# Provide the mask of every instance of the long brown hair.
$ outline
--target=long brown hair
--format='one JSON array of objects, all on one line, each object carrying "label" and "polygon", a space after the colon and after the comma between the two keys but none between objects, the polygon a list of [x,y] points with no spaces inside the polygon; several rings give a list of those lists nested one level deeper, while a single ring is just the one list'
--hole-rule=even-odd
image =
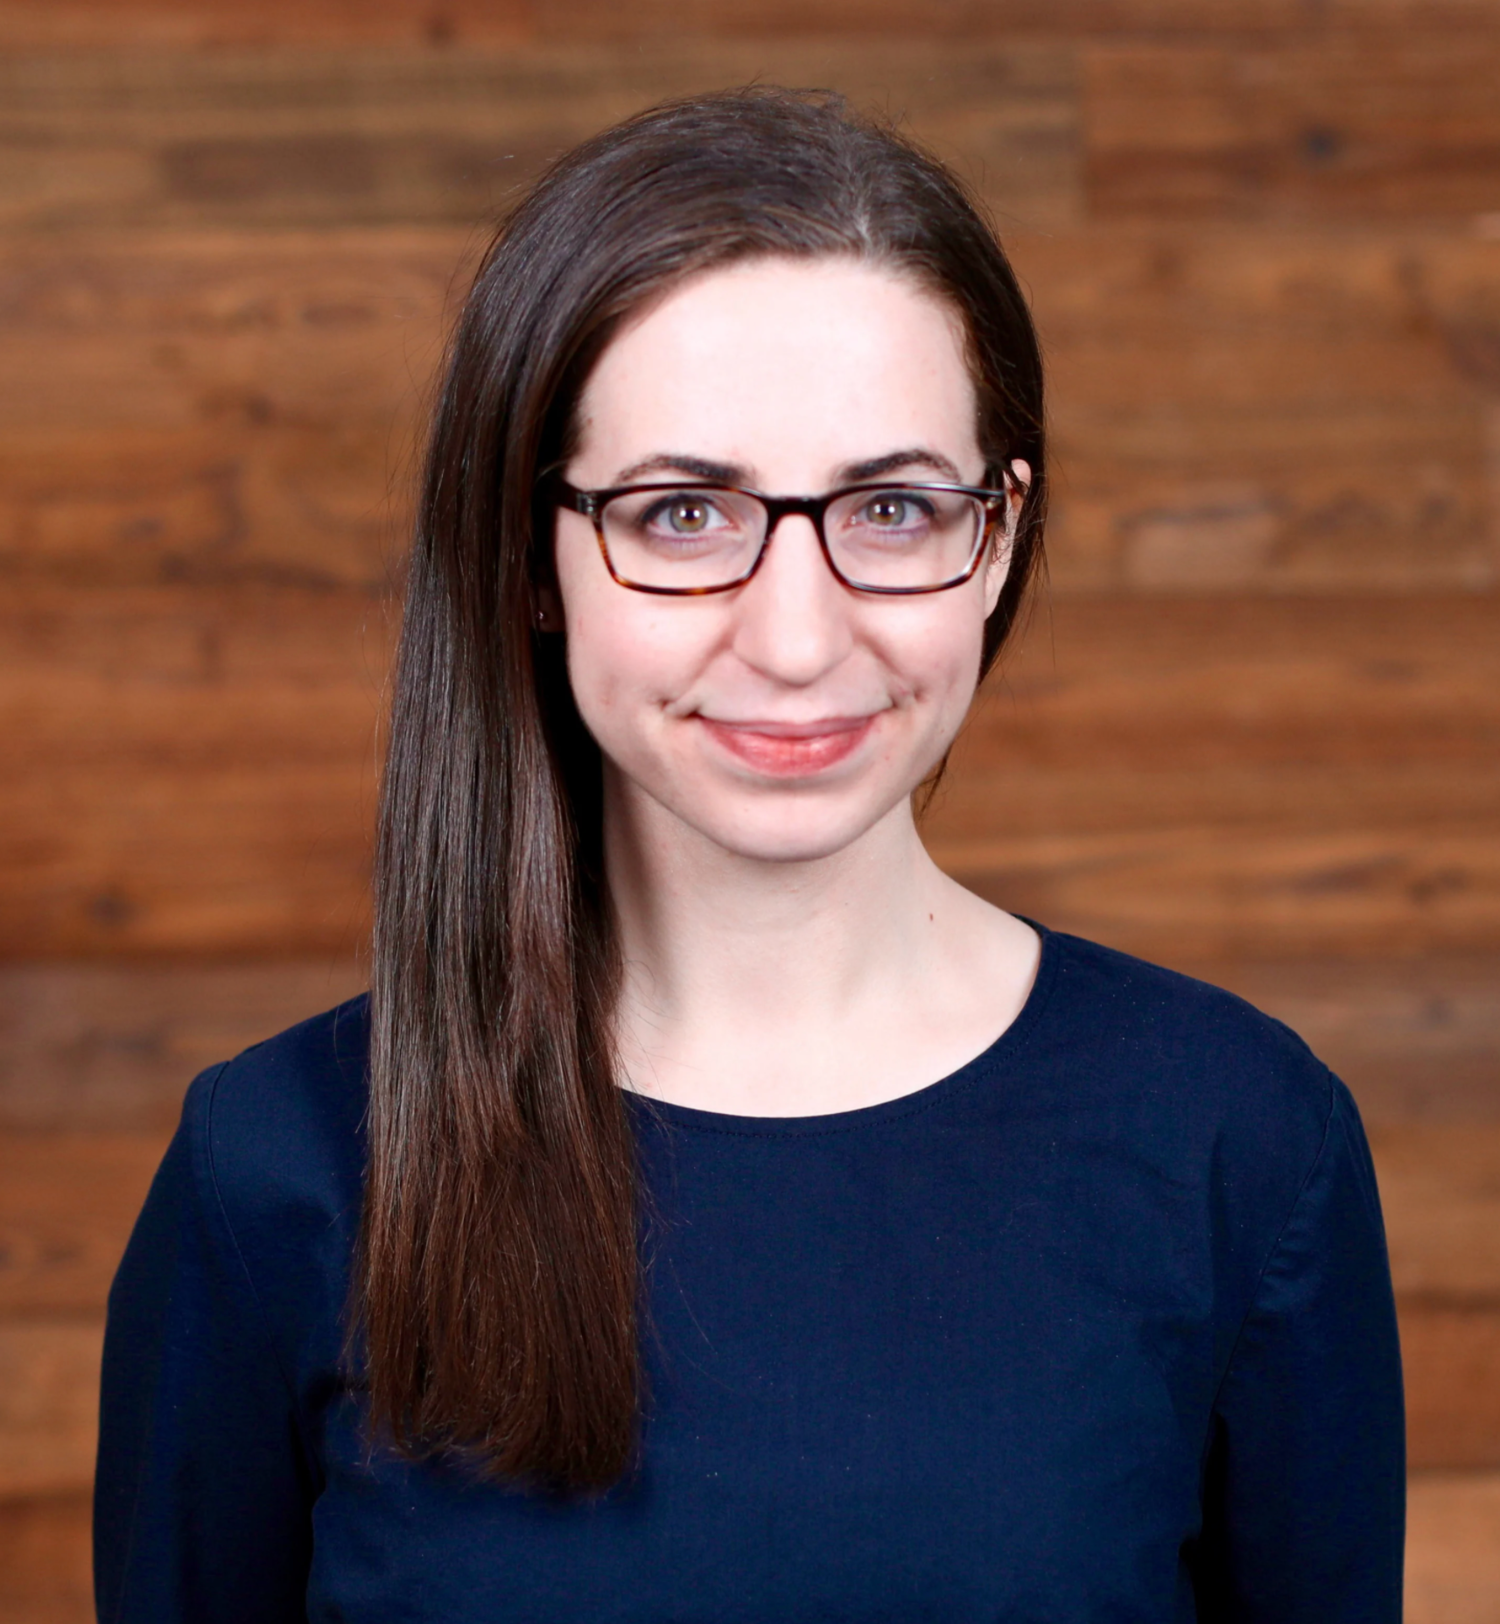
[{"label": "long brown hair", "polygon": [[616,1075],[610,1027],[619,969],[601,870],[600,759],[573,706],[559,637],[538,635],[538,586],[548,579],[553,522],[540,477],[570,455],[575,407],[590,369],[626,315],[692,273],[757,256],[852,257],[912,273],[962,313],[979,401],[979,440],[993,475],[1015,456],[1032,467],[1003,594],[986,630],[986,668],[1011,627],[1038,559],[1045,495],[1040,354],[1025,303],[992,229],[953,174],[895,131],[850,114],[835,96],[759,88],[665,104],[597,136],[556,163],[506,220],[481,266],[454,336],[430,440],[406,593],[376,857],[367,1181],[350,1319],[375,1431],[412,1456],[457,1448],[493,1476],[580,1493],[615,1482],[632,1460],[639,1407],[637,1203],[632,1136]]}]

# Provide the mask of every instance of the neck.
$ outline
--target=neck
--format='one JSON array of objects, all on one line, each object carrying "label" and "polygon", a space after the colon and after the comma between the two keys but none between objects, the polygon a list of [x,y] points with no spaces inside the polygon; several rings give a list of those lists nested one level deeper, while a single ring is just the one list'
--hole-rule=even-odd
[{"label": "neck", "polygon": [[[622,1065],[632,1089],[679,1103],[749,1115],[797,1115],[844,1109],[907,1092],[943,1074],[933,1065],[961,1064],[1009,1023],[1008,1000],[995,995],[995,920],[1024,934],[1028,984],[1032,934],[962,890],[939,872],[923,848],[906,801],[837,854],[804,861],[765,861],[736,855],[616,787],[606,791],[605,858],[624,966],[617,1029]],[[977,1027],[967,1012],[975,997],[1003,1014],[982,1010]]]}]

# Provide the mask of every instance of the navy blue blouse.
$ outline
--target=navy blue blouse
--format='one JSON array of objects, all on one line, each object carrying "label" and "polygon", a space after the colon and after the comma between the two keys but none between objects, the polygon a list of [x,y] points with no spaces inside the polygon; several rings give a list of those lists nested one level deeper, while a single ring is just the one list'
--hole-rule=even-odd
[{"label": "navy blue blouse", "polygon": [[110,1296],[96,1508],[97,1589],[104,1624],[352,1624],[490,1621],[1001,1621],[1030,1624],[1228,1620],[1273,1624],[1399,1621],[1403,1509],[1403,1417],[1395,1318],[1375,1182],[1358,1115],[1348,1093],[1290,1032],[1228,994],[1076,939],[1047,933],[1036,987],[1013,1027],[967,1066],[916,1094],[868,1108],[806,1119],[740,1118],[631,1099],[652,1216],[647,1237],[649,1394],[639,1469],[599,1502],[573,1505],[475,1481],[458,1463],[413,1464],[366,1446],[357,1394],[340,1371],[341,1317],[360,1200],[367,1027],[362,999],[295,1028],[197,1079]]}]

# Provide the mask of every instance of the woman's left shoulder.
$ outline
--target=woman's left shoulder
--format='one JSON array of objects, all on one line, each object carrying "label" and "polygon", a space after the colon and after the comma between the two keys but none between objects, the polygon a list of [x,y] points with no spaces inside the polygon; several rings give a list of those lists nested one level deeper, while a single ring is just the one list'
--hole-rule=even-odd
[{"label": "woman's left shoulder", "polygon": [[1047,1026],[1072,1053],[1074,1074],[1087,1073],[1102,1103],[1122,1113],[1144,1112],[1157,1129],[1242,1143],[1247,1151],[1275,1151],[1278,1162],[1291,1155],[1297,1143],[1314,1155],[1337,1111],[1357,1114],[1346,1089],[1297,1034],[1280,1021],[1224,988],[1081,938],[1049,931],[1045,937],[1044,966],[1051,960]]}]

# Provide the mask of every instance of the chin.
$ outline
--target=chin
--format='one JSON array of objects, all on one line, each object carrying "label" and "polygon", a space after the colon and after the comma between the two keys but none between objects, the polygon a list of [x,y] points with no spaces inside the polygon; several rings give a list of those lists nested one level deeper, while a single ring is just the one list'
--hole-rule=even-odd
[{"label": "chin", "polygon": [[693,820],[700,834],[733,855],[747,860],[781,864],[819,861],[833,856],[855,844],[890,813],[891,807],[861,810],[786,806],[783,802],[758,809],[756,815],[734,814]]}]

